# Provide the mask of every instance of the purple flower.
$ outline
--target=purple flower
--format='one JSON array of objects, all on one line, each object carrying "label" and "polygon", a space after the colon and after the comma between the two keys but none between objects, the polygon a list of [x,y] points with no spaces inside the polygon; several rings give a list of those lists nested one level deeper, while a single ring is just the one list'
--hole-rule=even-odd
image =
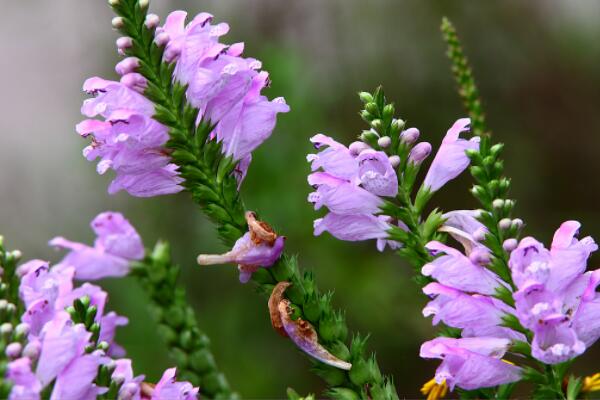
[{"label": "purple flower", "polygon": [[546,249],[541,243],[530,237],[524,238],[512,253],[509,262],[514,282],[519,290],[514,295],[517,315],[522,325],[533,331],[532,355],[543,362],[550,364],[561,363],[581,354],[600,337],[600,323],[597,318],[600,313],[600,297],[596,291],[600,278],[600,270],[585,272],[589,255],[598,248],[592,238],[587,237],[580,240],[576,238],[580,225],[577,221],[567,221],[556,231],[550,250]]},{"label": "purple flower", "polygon": [[[311,140],[320,151],[316,154],[309,154],[307,158],[313,171],[308,177],[308,182],[316,190],[309,195],[308,199],[317,210],[324,206],[330,211],[326,216],[314,221],[314,234],[318,235],[325,231],[342,240],[354,241],[376,239],[378,248],[382,251],[386,243],[396,248],[399,244],[387,240],[388,232],[395,222],[392,218],[379,214],[384,201],[381,197],[395,197],[398,192],[398,177],[386,154],[380,151],[375,151],[364,144],[360,146],[353,145],[351,149],[322,134],[317,134]],[[406,229],[404,223],[396,222],[401,228]]]},{"label": "purple flower", "polygon": [[121,382],[121,386],[119,390],[119,399],[141,400],[141,384],[144,378],[143,375],[134,378],[133,370],[131,364],[131,360],[127,359],[120,359],[115,361],[116,366],[111,377],[112,377],[113,381]]},{"label": "purple flower", "polygon": [[424,358],[439,358],[443,360],[435,373],[435,381],[439,384],[445,381],[451,390],[456,386],[466,390],[471,390],[486,387],[490,387],[517,381],[521,379],[521,369],[501,360],[510,345],[510,341],[506,339],[494,338],[468,338],[456,339],[440,337],[423,344],[419,355]]},{"label": "purple flower", "polygon": [[240,282],[245,283],[249,281],[253,273],[261,267],[267,268],[273,265],[280,257],[283,251],[285,241],[285,237],[276,235],[272,228],[265,223],[257,220],[255,214],[247,211],[246,215],[249,231],[236,241],[233,247],[229,252],[219,255],[207,255],[203,254],[198,256],[197,261],[199,265],[210,265],[231,263],[238,264]]},{"label": "purple flower", "polygon": [[459,138],[460,133],[469,130],[470,118],[464,118],[456,121],[452,127],[448,130],[424,180],[424,186],[433,192],[438,190],[449,181],[455,178],[467,168],[470,162],[466,154],[466,150],[479,148],[479,137],[474,137],[469,140]]},{"label": "purple flower", "polygon": [[105,393],[109,389],[96,386],[93,382],[96,378],[99,366],[108,362],[110,360],[100,351],[96,351],[90,354],[81,355],[68,364],[64,370],[57,376],[50,400],[73,399],[87,399],[91,400],[96,399],[98,395]]},{"label": "purple flower", "polygon": [[500,279],[493,273],[484,267],[473,262],[472,259],[464,255],[460,251],[435,241],[427,243],[426,247],[429,251],[435,254],[443,254],[424,266],[421,271],[423,275],[432,277],[442,284],[467,292],[489,295],[493,295],[501,284]]},{"label": "purple flower", "polygon": [[109,187],[109,193],[113,194],[120,190],[125,190],[133,196],[148,197],[179,192],[184,188],[180,185],[183,181],[178,175],[176,166],[172,164],[164,146],[169,137],[167,128],[153,119],[154,105],[141,94],[120,82],[107,81],[100,78],[89,78],[84,85],[84,90],[97,96],[85,101],[81,110],[84,115],[91,118],[99,116],[105,120],[87,119],[77,125],[77,132],[84,137],[92,136],[92,143],[84,149],[84,156],[90,161],[100,157],[97,169],[98,173],[103,174],[109,169],[113,169],[117,175]]},{"label": "purple flower", "polygon": [[71,250],[59,264],[63,267],[73,266],[76,270],[75,277],[79,279],[93,280],[108,277],[118,277],[128,275],[130,261],[143,259],[144,249],[141,239],[138,234],[128,221],[120,213],[106,212],[100,214],[92,221],[91,226],[97,236],[93,247],[83,244],[67,240],[61,237],[56,237],[50,241],[50,245]]},{"label": "purple flower", "polygon": [[190,400],[197,399],[198,395],[198,388],[194,388],[192,384],[188,382],[176,382],[176,368],[166,369],[159,382],[156,385],[151,396],[151,400]]},{"label": "purple flower", "polygon": [[10,381],[13,385],[9,396],[9,400],[35,400],[40,399],[40,395],[42,390],[42,386],[31,369],[31,360],[25,356],[9,363],[7,368],[6,379]]},{"label": "purple flower", "polygon": [[200,110],[200,117],[216,125],[210,136],[222,143],[224,153],[238,161],[242,161],[241,170],[236,176],[241,184],[250,160],[251,153],[270,136],[275,126],[277,113],[290,111],[283,97],[270,101],[260,93],[269,84],[268,73],[259,71],[262,63],[254,59],[241,57],[244,47],[242,42],[229,46],[219,43],[219,37],[225,35],[230,27],[226,24],[211,25],[212,15],[205,13],[198,14],[189,24],[185,25],[186,13],[182,11],[175,11],[168,16],[164,26],[157,29],[157,35],[167,35],[169,39],[166,45],[164,56],[167,62],[176,62],[174,79],[189,86],[186,94],[189,102]]}]

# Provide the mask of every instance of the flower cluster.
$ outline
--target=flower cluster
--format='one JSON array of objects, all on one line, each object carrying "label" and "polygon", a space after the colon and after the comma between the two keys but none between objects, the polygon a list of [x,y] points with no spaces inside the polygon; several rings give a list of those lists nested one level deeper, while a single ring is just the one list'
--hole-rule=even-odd
[{"label": "flower cluster", "polygon": [[[576,237],[580,224],[574,221],[567,221],[557,230],[550,251],[532,237],[523,238],[519,244],[512,238],[503,243],[505,250],[510,251],[509,266],[513,282],[505,282],[488,269],[491,251],[482,243],[488,231],[475,217],[479,213],[470,211],[456,211],[445,215],[447,220],[443,229],[464,245],[464,252],[437,242],[431,242],[426,246],[437,258],[422,268],[422,273],[436,280],[424,287],[423,292],[432,298],[423,311],[424,316],[433,316],[433,324],[441,323],[461,330],[461,338],[438,338],[424,344],[421,349],[421,357],[444,359],[435,375],[436,383],[446,382],[451,390],[456,385],[464,389],[471,389],[494,386],[520,380],[522,369],[502,359],[514,343],[528,341],[528,337],[521,331],[508,326],[507,319],[513,318],[532,334],[531,355],[545,364],[559,364],[580,354],[600,337],[600,295],[595,291],[600,281],[600,270],[586,272],[587,258],[598,247],[590,236],[578,241]],[[514,307],[500,300],[498,294],[502,289],[512,292]]]},{"label": "flower cluster", "polygon": [[[421,164],[431,153],[431,145],[427,142],[416,143],[420,134],[417,128],[409,128],[399,133],[397,139],[379,135],[376,130],[372,129],[361,136],[363,140],[352,143],[347,147],[322,134],[312,137],[311,141],[320,152],[308,155],[307,159],[311,164],[312,173],[308,177],[308,182],[316,190],[309,194],[308,199],[317,210],[324,206],[330,211],[327,215],[314,221],[314,232],[317,236],[326,230],[338,239],[350,241],[377,239],[377,247],[381,252],[387,244],[396,249],[400,244],[388,239],[388,231],[395,225],[405,230],[409,229],[403,221],[384,214],[382,207],[386,201],[391,201],[399,195],[399,181],[409,174],[414,174]],[[460,119],[448,130],[423,182],[422,191],[429,193],[437,191],[446,183],[455,178],[469,166],[469,159],[465,152],[469,149],[477,149],[479,140],[476,136],[470,140],[463,139],[458,136],[468,130],[470,119]],[[393,141],[399,143],[394,151]],[[391,126],[399,126],[397,119]],[[406,159],[402,160],[400,154],[404,154]]]},{"label": "flower cluster", "polygon": [[[156,31],[155,43],[164,49],[163,58],[166,63],[176,63],[173,80],[187,86],[186,94],[189,103],[200,110],[198,121],[210,122],[214,127],[209,137],[221,142],[224,154],[239,162],[236,174],[239,184],[243,180],[251,159],[251,154],[271,133],[275,126],[277,113],[290,111],[282,97],[271,101],[260,93],[269,84],[268,73],[260,70],[261,64],[258,60],[242,57],[243,43],[237,43],[230,46],[219,43],[219,37],[227,33],[229,27],[225,23],[211,25],[212,16],[206,13],[200,14],[185,26],[186,12],[176,11],[168,16],[164,25],[159,27],[157,15],[147,15],[146,26]],[[83,102],[82,113],[89,118],[101,117],[103,120],[87,119],[77,126],[78,133],[85,137],[91,136],[92,142],[83,152],[89,161],[100,158],[97,169],[101,175],[111,168],[117,175],[108,188],[110,194],[123,190],[134,196],[147,197],[181,192],[183,180],[176,165],[172,163],[166,144],[169,138],[168,128],[152,118],[155,112],[155,104],[142,95],[149,83],[137,70],[141,66],[138,58],[129,55],[116,65],[116,71],[121,77],[120,83],[95,77],[86,80],[83,91],[96,96]],[[117,40],[118,53],[126,54],[133,45],[132,38],[122,37]],[[119,18],[113,23],[119,26]]]},{"label": "flower cluster", "polygon": [[[105,310],[108,295],[101,287],[87,282],[75,288],[74,278],[91,280],[109,276],[122,276],[127,273],[129,261],[143,257],[144,251],[139,235],[121,214],[106,212],[95,218],[91,224],[98,236],[94,247],[67,241],[61,238],[54,239],[51,243],[69,248],[71,252],[59,263],[51,267],[47,261],[33,260],[19,266],[17,273],[20,278],[19,295],[25,309],[21,318],[21,324],[15,328],[23,334],[22,343],[16,341],[8,346],[6,352],[10,360],[7,370],[7,379],[12,382],[11,399],[40,399],[44,391],[51,390],[50,399],[89,399],[108,392],[112,384],[117,391],[119,399],[169,399],[190,400],[196,397],[198,389],[185,382],[175,382],[175,369],[167,370],[158,384],[153,388],[143,382],[143,376],[134,376],[130,360],[123,358],[125,351],[114,342],[116,328],[128,324],[127,318]],[[109,381],[102,384],[99,370],[109,377]]]}]

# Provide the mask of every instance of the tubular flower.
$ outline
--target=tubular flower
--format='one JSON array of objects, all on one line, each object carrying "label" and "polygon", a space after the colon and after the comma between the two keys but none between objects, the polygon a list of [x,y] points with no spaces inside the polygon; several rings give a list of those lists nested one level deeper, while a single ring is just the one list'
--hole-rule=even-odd
[{"label": "tubular flower", "polygon": [[176,368],[172,368],[166,370],[159,381],[154,388],[151,396],[151,400],[190,400],[197,399],[199,389],[193,387],[193,385],[188,382],[180,382],[176,381]]},{"label": "tubular flower", "polygon": [[423,344],[420,353],[422,358],[439,358],[443,360],[435,373],[435,382],[439,384],[445,382],[451,391],[456,386],[469,390],[485,387],[489,387],[521,380],[521,369],[501,360],[511,342],[507,339],[491,338],[466,338],[456,339],[440,337]]},{"label": "tubular flower", "polygon": [[[472,381],[467,375],[453,371],[451,362],[447,362],[450,351],[445,347],[472,345],[477,340],[492,343],[504,343],[502,351],[493,353],[502,358],[512,340],[527,341],[526,336],[503,325],[507,317],[515,318],[533,334],[531,342],[532,356],[547,364],[562,363],[581,354],[600,337],[600,295],[596,290],[600,282],[600,270],[586,271],[588,258],[598,247],[591,237],[576,239],[580,224],[575,221],[567,221],[556,231],[550,250],[533,238],[528,237],[511,247],[508,264],[516,290],[513,294],[514,308],[493,297],[500,290],[510,289],[498,277],[484,268],[490,260],[482,256],[490,251],[478,241],[485,236],[479,223],[474,218],[476,214],[465,210],[446,214],[446,223],[440,230],[449,233],[464,245],[465,253],[436,242],[428,243],[427,248],[437,257],[423,268],[423,273],[439,281],[428,285],[422,290],[432,298],[423,311],[425,316],[434,315],[433,323],[443,322],[448,326],[461,329],[462,338],[452,342],[437,339],[423,346],[422,357],[431,358],[437,353],[432,348],[438,349],[444,363],[438,370],[446,371],[436,379],[446,378],[450,389],[455,385],[465,389],[489,386],[497,379],[486,375],[496,367],[484,368],[490,360],[480,362],[479,368],[486,371],[484,382]],[[490,356],[467,347],[468,352],[460,351],[462,363],[465,358],[481,359],[481,355]],[[515,377],[515,365],[507,372],[507,377]],[[510,368],[493,361],[498,370]],[[471,365],[465,362],[461,368]],[[473,350],[480,355],[472,356]],[[452,375],[454,382],[447,377]]]},{"label": "tubular flower", "polygon": [[[397,243],[386,240],[388,231],[394,222],[390,216],[378,215],[384,202],[383,197],[395,197],[398,192],[398,178],[389,158],[384,152],[371,149],[363,143],[357,142],[363,145],[358,153],[322,134],[310,138],[315,147],[321,151],[316,154],[308,154],[307,159],[311,164],[312,172],[308,177],[308,182],[316,190],[307,197],[317,210],[324,206],[329,210],[328,215],[314,221],[314,232],[316,236],[327,230],[335,237],[342,240],[357,241],[377,239],[377,246],[381,250],[388,244],[393,247],[398,247]],[[401,227],[405,228],[404,223],[398,223]]]},{"label": "tubular flower", "polygon": [[233,247],[229,252],[219,255],[199,255],[197,261],[199,265],[210,265],[231,263],[238,264],[240,282],[245,283],[249,281],[253,273],[257,271],[260,267],[267,268],[273,265],[280,257],[283,251],[285,241],[285,237],[277,235],[269,225],[256,219],[256,215],[252,212],[246,212],[246,219],[249,229],[249,231],[236,241]]},{"label": "tubular flower", "polygon": [[219,43],[219,38],[229,32],[229,26],[225,23],[211,25],[213,16],[207,13],[201,13],[185,26],[186,15],[185,11],[175,11],[168,16],[164,25],[156,30],[157,36],[168,37],[163,58],[168,62],[175,62],[174,79],[189,86],[186,93],[189,102],[200,110],[199,118],[213,123],[215,127],[210,137],[222,143],[224,153],[239,162],[242,169],[236,176],[241,181],[246,171],[253,151],[270,136],[275,126],[277,113],[290,111],[283,98],[277,98],[271,101],[261,94],[262,89],[269,86],[268,72],[260,71],[261,64],[258,60],[241,57],[244,47],[243,43],[228,45]]},{"label": "tubular flower", "polygon": [[456,121],[452,127],[448,130],[424,180],[424,185],[430,192],[436,192],[449,181],[455,178],[467,168],[470,162],[469,158],[466,154],[467,149],[479,149],[479,137],[474,137],[469,140],[459,138],[459,135],[469,129],[470,122],[470,118],[463,118]]},{"label": "tubular flower", "polygon": [[140,236],[130,223],[126,220],[122,214],[113,212],[100,213],[92,222],[91,226],[97,237],[93,247],[80,243],[70,241],[62,237],[57,237],[51,240],[49,244],[58,248],[69,249],[68,253],[57,268],[75,267],[75,278],[82,280],[94,280],[109,277],[120,277],[128,274],[131,261],[143,259],[144,249]]},{"label": "tubular flower", "polygon": [[136,197],[148,197],[176,193],[184,189],[180,184],[184,181],[178,174],[176,165],[172,163],[164,146],[169,137],[167,128],[153,119],[154,105],[142,95],[122,82],[107,81],[94,76],[84,83],[84,91],[96,96],[85,101],[80,112],[90,118],[99,117],[103,120],[87,119],[77,125],[76,130],[83,137],[91,137],[91,144],[85,148],[83,154],[90,161],[100,158],[97,168],[99,175],[112,168],[117,175],[108,188],[110,195],[123,190]]}]

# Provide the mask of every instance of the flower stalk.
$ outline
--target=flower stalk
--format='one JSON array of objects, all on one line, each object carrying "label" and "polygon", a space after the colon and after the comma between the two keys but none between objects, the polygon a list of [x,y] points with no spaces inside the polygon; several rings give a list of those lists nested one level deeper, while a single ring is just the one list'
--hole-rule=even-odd
[{"label": "flower stalk", "polygon": [[[233,174],[237,164],[232,157],[222,155],[220,142],[207,139],[213,128],[211,123],[202,120],[196,127],[198,111],[186,101],[186,86],[173,81],[174,63],[163,62],[163,49],[154,42],[154,28],[144,24],[147,9],[146,5],[134,0],[116,0],[109,3],[120,19],[117,27],[125,36],[131,38],[131,44],[123,52],[140,60],[136,71],[145,77],[148,82],[144,95],[156,105],[155,119],[169,128],[170,139],[166,145],[170,150],[173,162],[177,164],[186,189],[191,193],[193,199],[216,224],[219,236],[229,247],[246,232],[245,209],[238,193],[238,184]],[[295,258],[284,256],[269,269],[258,269],[251,278],[259,287],[259,291],[268,296],[277,282],[288,281],[293,285],[286,293],[291,309],[303,316],[314,326],[320,342],[330,351],[339,358],[352,363],[355,367],[347,373],[316,362],[314,370],[332,386],[336,386],[331,393],[333,398],[343,398],[340,393],[352,393],[357,399],[370,397],[386,399],[397,398],[396,392],[388,378],[382,376],[374,358],[365,355],[365,341],[356,335],[349,348],[344,343],[349,332],[342,312],[332,310],[330,294],[321,294],[316,287],[312,273],[300,273]]]}]

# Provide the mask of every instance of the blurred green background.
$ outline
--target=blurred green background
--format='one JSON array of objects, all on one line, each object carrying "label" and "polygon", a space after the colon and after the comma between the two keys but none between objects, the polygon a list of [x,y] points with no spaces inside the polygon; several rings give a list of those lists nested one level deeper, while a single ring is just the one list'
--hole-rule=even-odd
[{"label": "blurred green background", "polygon": [[[335,289],[335,305],[345,308],[351,329],[372,333],[371,344],[385,373],[393,375],[401,396],[417,397],[420,384],[430,378],[437,364],[419,359],[418,346],[435,333],[429,322],[420,316],[425,300],[411,281],[411,268],[391,252],[378,253],[373,243],[348,243],[311,235],[312,220],[317,216],[305,199],[308,193],[306,153],[312,151],[307,138],[320,131],[348,143],[363,129],[356,92],[382,84],[402,117],[435,145],[455,119],[463,116],[438,29],[442,15],[454,21],[474,68],[495,137],[506,143],[506,170],[513,179],[513,197],[518,199],[518,214],[527,222],[527,232],[549,242],[555,229],[565,218],[584,221],[584,233],[600,238],[600,191],[598,153],[600,146],[600,43],[600,1],[408,1],[294,0],[178,1],[156,0],[151,9],[164,17],[169,10],[182,7],[192,14],[207,10],[232,26],[226,42],[246,41],[246,55],[261,59],[273,82],[268,97],[285,96],[293,111],[281,117],[273,136],[257,152],[242,191],[247,204],[288,237],[287,250],[300,254],[301,266],[314,270],[321,290]],[[0,227],[10,246],[21,249],[27,258],[60,259],[45,243],[56,234],[91,243],[93,237],[88,221],[103,210],[123,211],[141,233],[148,247],[161,237],[171,241],[175,258],[184,268],[183,279],[203,329],[210,335],[219,365],[244,398],[281,398],[289,385],[301,393],[320,392],[323,384],[308,371],[309,363],[270,328],[265,300],[237,282],[237,272],[232,265],[199,269],[193,263],[198,252],[222,252],[212,228],[186,194],[141,200],[122,194],[110,196],[105,192],[111,176],[100,177],[80,153],[86,143],[73,132],[84,95],[80,89],[85,78],[93,75],[114,78],[116,33],[110,29],[111,13],[103,0],[39,1],[2,2],[0,85]],[[118,340],[126,347],[138,373],[145,373],[152,382],[169,364],[146,309],[146,298],[132,279],[102,282],[110,292],[110,308],[130,317],[130,325],[119,332]],[[447,186],[433,201],[445,210],[477,206],[467,191],[470,181],[466,176]],[[600,344],[577,362],[578,371],[590,373],[599,370]],[[590,266],[598,267],[597,255]]]}]

